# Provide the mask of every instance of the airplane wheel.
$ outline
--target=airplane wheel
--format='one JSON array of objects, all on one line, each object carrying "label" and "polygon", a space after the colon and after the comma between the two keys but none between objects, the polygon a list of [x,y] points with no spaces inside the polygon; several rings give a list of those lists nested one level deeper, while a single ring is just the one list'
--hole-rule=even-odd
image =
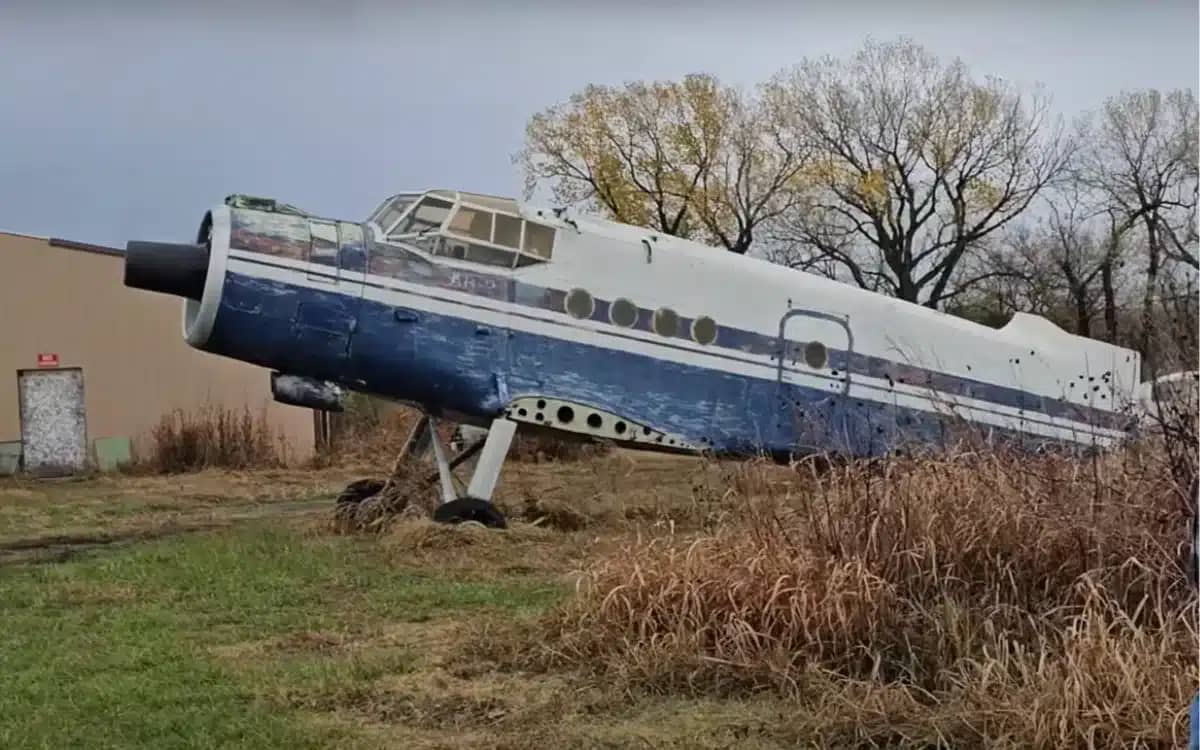
[{"label": "airplane wheel", "polygon": [[506,520],[492,502],[471,498],[461,498],[440,504],[433,513],[433,521],[441,523],[456,524],[469,521],[480,523],[485,527],[503,529],[507,527]]}]

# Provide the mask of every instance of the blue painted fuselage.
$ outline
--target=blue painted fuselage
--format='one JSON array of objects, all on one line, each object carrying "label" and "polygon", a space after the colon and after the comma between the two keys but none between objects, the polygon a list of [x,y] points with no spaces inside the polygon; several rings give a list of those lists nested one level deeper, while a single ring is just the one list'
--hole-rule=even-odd
[{"label": "blue painted fuselage", "polygon": [[[520,398],[553,399],[608,413],[691,446],[719,454],[773,454],[775,457],[815,451],[876,455],[912,444],[943,444],[965,427],[990,438],[1037,444],[1087,445],[1095,437],[1110,440],[1126,431],[1126,417],[1111,408],[1096,407],[1106,397],[1089,373],[1072,373],[1068,387],[1096,398],[1079,404],[1080,399],[1053,398],[1017,386],[1023,382],[1011,369],[991,381],[902,361],[876,342],[872,351],[857,350],[848,315],[786,306],[772,313],[769,295],[762,302],[765,315],[741,316],[741,328],[719,315],[707,321],[677,315],[676,325],[661,326],[651,322],[675,300],[651,300],[659,292],[643,289],[641,295],[660,307],[635,306],[631,300],[588,293],[583,307],[567,305],[569,291],[582,279],[597,280],[597,270],[571,272],[569,247],[555,257],[555,266],[509,269],[443,259],[412,245],[375,241],[370,231],[350,222],[336,222],[336,239],[322,248],[310,230],[308,217],[239,209],[218,211],[217,272],[210,270],[203,300],[192,304],[198,321],[188,340],[198,348],[295,375],[330,381],[485,425]],[[623,299],[622,323],[612,314],[617,299]],[[711,336],[699,336],[695,324],[707,323]],[[762,329],[746,327],[750,316],[763,322]],[[819,344],[814,358],[806,347]]]},{"label": "blue painted fuselage", "polygon": [[[686,363],[557,335],[520,324],[521,312],[510,313],[511,325],[481,322],[477,306],[439,296],[436,287],[421,295],[375,283],[338,287],[338,269],[330,269],[325,280],[257,254],[235,250],[225,277],[219,311],[206,350],[282,371],[333,381],[354,389],[485,422],[502,413],[512,399],[524,396],[554,398],[590,406],[683,438],[716,454],[789,454],[831,450],[872,456],[913,443],[942,443],[958,421],[944,413],[898,405],[866,390],[848,387],[855,374],[873,367],[871,359],[841,351],[830,352],[832,375],[821,385],[791,383],[782,377],[783,361],[771,366],[759,360],[756,375]],[[998,409],[1027,403],[1031,420],[1053,424],[1055,405],[1028,394],[947,382],[946,387],[994,399]],[[747,362],[755,345],[783,349],[789,342],[743,333],[746,340],[727,356]],[[1058,440],[994,424],[984,426],[992,437],[1045,444]],[[514,283],[491,294],[491,302],[512,302],[522,295]],[[554,321],[543,316],[543,329]]]}]

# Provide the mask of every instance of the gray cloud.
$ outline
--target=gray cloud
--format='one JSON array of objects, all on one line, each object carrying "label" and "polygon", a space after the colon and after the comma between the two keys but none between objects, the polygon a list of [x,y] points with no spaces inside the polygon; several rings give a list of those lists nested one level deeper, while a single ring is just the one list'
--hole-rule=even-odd
[{"label": "gray cloud", "polygon": [[120,245],[130,238],[188,238],[204,208],[234,191],[269,195],[329,214],[360,218],[388,193],[437,185],[515,195],[520,179],[510,157],[520,147],[525,119],[586,83],[676,77],[692,71],[709,71],[732,83],[752,85],[807,55],[851,54],[867,36],[909,35],[942,56],[963,58],[977,73],[999,75],[1027,86],[1042,82],[1066,115],[1091,107],[1125,87],[1195,87],[1198,46],[1196,3],[1021,3],[964,8],[965,3],[781,2],[637,4],[627,0],[565,10],[548,2],[435,4],[410,2],[399,11],[374,3],[157,4],[127,1],[103,9],[58,4],[54,13],[26,0],[6,6],[0,25],[0,228]]}]

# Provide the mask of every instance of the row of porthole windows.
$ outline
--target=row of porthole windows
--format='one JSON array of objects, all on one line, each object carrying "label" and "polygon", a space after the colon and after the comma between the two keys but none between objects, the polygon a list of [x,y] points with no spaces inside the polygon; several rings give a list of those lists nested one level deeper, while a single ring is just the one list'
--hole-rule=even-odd
[{"label": "row of porthole windows", "polygon": [[[567,294],[564,305],[567,312],[577,319],[589,319],[595,312],[595,301],[586,290],[575,288]],[[609,305],[609,319],[614,324],[625,328],[633,327],[637,322],[639,310],[633,302],[625,298],[618,298]],[[828,353],[824,344],[819,341],[811,341],[803,345],[796,344],[796,352],[810,368],[823,369],[828,364]],[[654,331],[662,336],[673,337],[678,333],[679,317],[671,308],[660,308],[653,312],[652,326]],[[706,315],[695,318],[691,326],[691,336],[698,344],[707,345],[712,343],[717,339],[718,327],[714,320]],[[796,354],[791,359],[796,362]]]},{"label": "row of porthole windows", "polygon": [[[589,319],[595,312],[595,301],[586,290],[575,288],[567,294],[564,304],[565,310],[576,319]],[[613,324],[627,328],[633,327],[637,322],[639,310],[633,302],[625,298],[618,298],[609,305],[609,319]],[[660,335],[667,337],[677,336],[680,320],[678,314],[672,309],[663,307],[654,311],[652,322],[653,330]],[[717,339],[718,327],[713,318],[706,316],[699,316],[691,324],[691,335],[694,340],[703,345],[711,344]]]}]

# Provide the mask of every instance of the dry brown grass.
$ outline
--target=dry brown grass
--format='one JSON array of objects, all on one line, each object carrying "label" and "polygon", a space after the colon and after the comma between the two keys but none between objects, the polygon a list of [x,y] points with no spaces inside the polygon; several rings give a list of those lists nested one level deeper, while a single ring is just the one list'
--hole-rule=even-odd
[{"label": "dry brown grass", "polygon": [[1196,595],[1185,574],[1186,519],[1169,472],[1163,471],[1156,452],[1131,452],[1102,459],[1030,458],[975,454],[816,469],[800,466],[794,482],[780,484],[777,472],[748,467],[732,480],[719,503],[730,510],[707,531],[646,533],[585,569],[576,596],[534,631],[536,658],[521,661],[586,669],[633,688],[697,694],[766,689],[798,703],[794,726],[799,736],[825,738],[839,746],[1180,747],[1186,734],[1186,706],[1196,690]]},{"label": "dry brown grass", "polygon": [[256,417],[244,406],[241,411],[208,404],[194,411],[177,410],[163,417],[151,431],[148,455],[140,458],[132,468],[132,472],[147,471],[164,474],[194,471],[212,468],[239,469],[264,469],[285,467],[288,463],[289,453],[285,436],[276,432],[267,421],[265,410]]},{"label": "dry brown grass", "polygon": [[560,434],[540,432],[524,427],[517,432],[509,453],[509,458],[518,463],[573,462],[601,457],[608,454],[612,449],[610,444],[582,439],[571,436],[565,437]]},{"label": "dry brown grass", "polygon": [[[353,411],[339,416],[339,426],[331,447],[315,456],[312,461],[313,468],[343,467],[360,469],[385,474],[420,415],[416,410],[405,407],[396,407],[365,414]],[[440,432],[447,440],[453,427],[445,424]]]},{"label": "dry brown grass", "polygon": [[[338,467],[358,467],[365,470],[386,471],[421,416],[416,409],[390,404],[388,408],[378,407],[368,410],[362,407],[338,416],[338,425],[332,446],[313,458],[313,468]],[[507,457],[513,463],[539,463],[570,462],[598,458],[611,452],[608,445],[564,437],[559,434],[540,432],[522,427],[515,436]],[[438,432],[444,446],[448,446],[458,425],[441,419],[438,423]]]}]

